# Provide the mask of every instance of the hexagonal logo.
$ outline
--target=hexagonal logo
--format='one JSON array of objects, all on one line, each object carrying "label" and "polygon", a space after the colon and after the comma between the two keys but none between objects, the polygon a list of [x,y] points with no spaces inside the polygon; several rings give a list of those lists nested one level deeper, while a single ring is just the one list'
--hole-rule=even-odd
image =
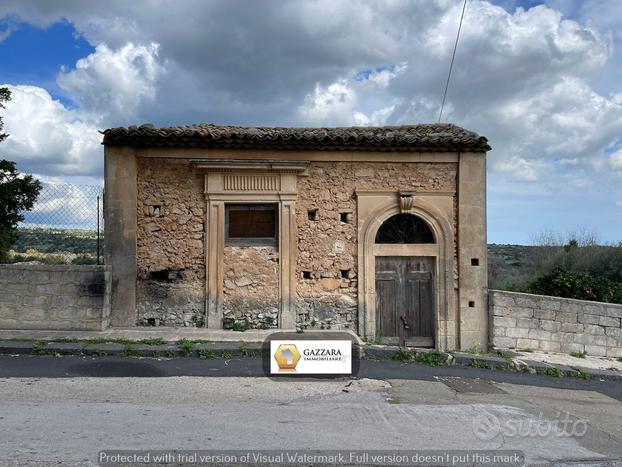
[{"label": "hexagonal logo", "polygon": [[294,372],[297,364],[301,357],[301,356],[295,344],[280,344],[274,356],[280,370],[284,370]]}]

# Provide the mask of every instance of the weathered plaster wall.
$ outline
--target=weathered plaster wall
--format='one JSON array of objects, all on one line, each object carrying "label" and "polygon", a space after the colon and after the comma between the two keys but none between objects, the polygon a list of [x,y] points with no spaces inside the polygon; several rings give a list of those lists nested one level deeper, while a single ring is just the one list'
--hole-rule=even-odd
[{"label": "weathered plaster wall", "polygon": [[224,327],[237,329],[248,328],[260,328],[264,329],[277,327],[278,323],[279,301],[279,255],[276,247],[257,247],[225,246],[224,253]]},{"label": "weathered plaster wall", "polygon": [[309,168],[309,176],[299,178],[296,210],[298,234],[297,301],[298,326],[305,328],[357,329],[357,219],[355,190],[383,190],[395,192],[406,189],[431,192],[455,192],[457,164],[453,163],[394,163],[312,162]]},{"label": "weathered plaster wall", "polygon": [[205,201],[203,193],[203,176],[193,172],[188,161],[168,159],[138,158],[137,167],[138,198],[137,207],[137,321],[139,325],[169,325],[186,326],[201,325],[204,319],[205,271],[204,237],[205,225]]}]

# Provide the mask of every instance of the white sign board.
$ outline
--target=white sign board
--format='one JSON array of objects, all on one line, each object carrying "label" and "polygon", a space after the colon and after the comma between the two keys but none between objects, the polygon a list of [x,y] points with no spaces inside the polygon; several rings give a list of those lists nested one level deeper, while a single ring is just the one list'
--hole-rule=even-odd
[{"label": "white sign board", "polygon": [[352,342],[348,340],[271,340],[270,345],[270,374],[352,374]]}]

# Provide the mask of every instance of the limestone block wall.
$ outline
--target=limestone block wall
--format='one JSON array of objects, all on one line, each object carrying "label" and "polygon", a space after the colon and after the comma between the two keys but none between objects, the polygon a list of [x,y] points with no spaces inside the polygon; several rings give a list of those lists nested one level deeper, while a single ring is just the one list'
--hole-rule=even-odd
[{"label": "limestone block wall", "polygon": [[0,329],[51,330],[102,330],[108,327],[110,314],[111,284],[111,271],[109,266],[58,265],[16,264],[12,265],[2,264],[0,270]]},{"label": "limestone block wall", "polygon": [[598,356],[622,357],[622,305],[501,291],[491,290],[489,294],[490,332],[491,344],[499,348],[516,348],[568,353],[576,351]]},{"label": "limestone block wall", "polygon": [[308,176],[299,178],[296,217],[298,233],[297,296],[297,325],[303,328],[357,329],[357,289],[358,285],[357,258],[357,209],[355,190],[368,190],[389,191],[410,190],[432,192],[456,192],[457,163],[393,163],[371,162],[312,162],[309,167]]},{"label": "limestone block wall", "polygon": [[201,326],[204,320],[205,272],[205,199],[203,193],[203,176],[193,172],[188,161],[169,159],[138,158],[137,171],[137,325],[148,325]]}]

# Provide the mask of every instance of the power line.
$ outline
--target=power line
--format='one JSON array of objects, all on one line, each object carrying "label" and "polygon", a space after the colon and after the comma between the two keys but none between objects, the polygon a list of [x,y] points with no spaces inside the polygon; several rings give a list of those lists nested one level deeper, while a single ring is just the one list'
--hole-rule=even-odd
[{"label": "power line", "polygon": [[438,122],[441,122],[442,115],[446,99],[447,94],[454,62],[462,25],[468,0],[464,0],[463,6],[456,38],[455,42],[451,61],[450,65],[447,79],[444,92],[442,103],[439,114]]}]

